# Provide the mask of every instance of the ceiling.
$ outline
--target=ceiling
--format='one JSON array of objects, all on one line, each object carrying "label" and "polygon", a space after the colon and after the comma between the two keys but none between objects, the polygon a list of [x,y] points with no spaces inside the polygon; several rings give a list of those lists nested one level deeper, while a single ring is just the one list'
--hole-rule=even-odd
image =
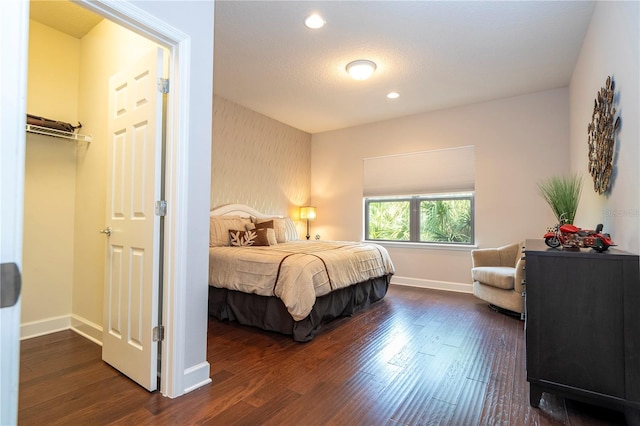
[{"label": "ceiling", "polygon": [[40,0],[36,1],[30,1],[30,18],[42,24],[53,28],[76,38],[81,38],[103,19],[103,18],[84,8],[68,1],[54,0]]},{"label": "ceiling", "polygon": [[[284,123],[310,133],[316,133],[414,114],[566,86],[570,81],[595,5],[588,1],[234,1],[216,0],[215,7],[214,93]],[[48,12],[36,19],[37,3],[49,3],[48,8],[71,3],[59,1],[32,2],[32,19],[66,32],[68,14]],[[368,81],[353,81],[345,71],[346,63],[357,59],[370,59],[377,63],[377,70]],[[312,12],[320,13],[327,23],[323,28],[313,31],[304,26],[303,19]],[[400,92],[400,97],[393,100],[385,98],[390,91]],[[75,24],[85,18],[73,15]]]}]

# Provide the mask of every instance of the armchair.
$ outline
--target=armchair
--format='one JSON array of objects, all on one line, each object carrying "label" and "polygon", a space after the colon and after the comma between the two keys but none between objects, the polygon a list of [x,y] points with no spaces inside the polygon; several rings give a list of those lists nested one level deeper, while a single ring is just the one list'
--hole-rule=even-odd
[{"label": "armchair", "polygon": [[472,261],[472,268],[471,272],[473,283],[473,295],[497,307],[521,314],[522,319],[524,315],[524,301],[523,294],[524,266],[525,262],[522,252],[520,242],[496,248],[478,249],[471,251]]}]

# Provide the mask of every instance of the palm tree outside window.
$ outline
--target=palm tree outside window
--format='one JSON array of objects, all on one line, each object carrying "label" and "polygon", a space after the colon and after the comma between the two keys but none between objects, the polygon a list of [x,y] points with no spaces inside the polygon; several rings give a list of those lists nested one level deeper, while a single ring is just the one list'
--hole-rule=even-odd
[{"label": "palm tree outside window", "polygon": [[474,245],[474,192],[461,193],[416,195],[396,197],[387,197],[365,198],[365,240],[386,241],[460,245]]}]

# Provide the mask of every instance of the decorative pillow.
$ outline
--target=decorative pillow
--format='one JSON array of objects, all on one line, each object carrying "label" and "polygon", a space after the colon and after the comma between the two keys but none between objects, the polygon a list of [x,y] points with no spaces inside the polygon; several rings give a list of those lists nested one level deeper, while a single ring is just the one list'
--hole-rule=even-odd
[{"label": "decorative pillow", "polygon": [[278,243],[276,237],[275,231],[272,226],[273,226],[272,220],[267,222],[265,222],[258,224],[250,223],[245,225],[246,230],[265,229],[267,230],[267,237],[270,245],[275,245]]},{"label": "decorative pillow", "polygon": [[276,236],[275,231],[273,228],[264,228],[267,232],[267,236],[269,244],[270,245],[275,245],[278,243],[277,240]]},{"label": "decorative pillow", "polygon": [[230,246],[268,246],[269,242],[267,236],[267,229],[257,229],[253,230],[246,231],[242,230],[228,230]]},{"label": "decorative pillow", "polygon": [[274,229],[276,237],[277,243],[283,243],[287,241],[286,236],[286,227],[284,218],[272,218],[260,219],[254,218],[253,220],[257,228],[262,226],[263,227],[270,227]]},{"label": "decorative pillow", "polygon": [[286,217],[284,218],[285,228],[285,233],[286,241],[292,241],[299,240],[299,236],[298,231],[293,221],[290,217]]},{"label": "decorative pillow", "polygon": [[267,229],[267,237],[269,240],[269,245],[274,246],[279,243],[276,237],[276,232],[273,228],[273,220],[269,220],[265,222],[247,224],[247,231],[253,229]]},{"label": "decorative pillow", "polygon": [[229,246],[229,236],[228,231],[231,229],[244,229],[246,224],[250,223],[250,218],[243,218],[239,216],[210,216],[210,247]]},{"label": "decorative pillow", "polygon": [[257,220],[253,223],[254,227],[259,229],[262,228],[274,228],[274,223],[272,219],[264,220],[254,219]]}]

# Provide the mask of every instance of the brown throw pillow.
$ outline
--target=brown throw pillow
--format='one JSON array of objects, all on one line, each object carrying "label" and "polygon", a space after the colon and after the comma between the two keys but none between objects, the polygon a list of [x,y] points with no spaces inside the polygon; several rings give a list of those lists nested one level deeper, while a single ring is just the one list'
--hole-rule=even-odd
[{"label": "brown throw pillow", "polygon": [[[279,243],[276,232],[274,228],[274,221],[272,220],[262,222],[258,223],[253,223],[254,229],[267,229],[267,234],[269,245],[275,245]],[[249,229],[249,225],[247,225],[247,229]]]},{"label": "brown throw pillow", "polygon": [[269,246],[269,241],[267,235],[267,229],[256,229],[247,231],[239,230],[229,230],[229,234],[230,246]]},{"label": "brown throw pillow", "polygon": [[268,245],[272,246],[278,244],[274,228],[268,226],[273,223],[270,221],[262,223],[259,227],[253,223],[249,223],[245,225],[246,230],[249,231],[257,229],[266,229],[267,231]]},{"label": "brown throw pillow", "polygon": [[286,227],[284,218],[273,218],[269,219],[257,219],[253,220],[257,228],[262,227],[274,228],[275,232],[277,243],[283,243],[287,241],[286,236]]},{"label": "brown throw pillow", "polygon": [[270,221],[258,222],[260,223],[255,223],[255,227],[256,229],[267,228],[274,228],[274,224],[273,220],[268,220]]}]

